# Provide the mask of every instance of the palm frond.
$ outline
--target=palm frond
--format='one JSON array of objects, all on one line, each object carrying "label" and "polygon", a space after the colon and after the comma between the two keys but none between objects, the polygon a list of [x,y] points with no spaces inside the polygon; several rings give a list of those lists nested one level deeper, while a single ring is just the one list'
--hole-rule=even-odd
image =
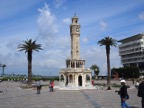
[{"label": "palm frond", "polygon": [[103,46],[115,46],[116,48],[117,43],[118,42],[114,39],[108,36],[109,37],[106,37],[103,39],[99,41],[98,42],[99,45],[101,46],[105,45]]},{"label": "palm frond", "polygon": [[32,41],[32,39],[27,40],[29,39],[25,40],[27,41],[23,41],[23,44],[19,44],[17,48],[19,51],[26,51],[24,52],[33,51],[37,51],[42,50],[41,45],[42,44],[37,44],[36,41]]}]

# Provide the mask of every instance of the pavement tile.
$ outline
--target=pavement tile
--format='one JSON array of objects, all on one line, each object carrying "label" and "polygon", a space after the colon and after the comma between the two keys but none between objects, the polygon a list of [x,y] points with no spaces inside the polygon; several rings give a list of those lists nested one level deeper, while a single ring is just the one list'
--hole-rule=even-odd
[{"label": "pavement tile", "polygon": [[[4,91],[2,92],[4,93],[0,93],[0,108],[120,108],[120,98],[118,94],[113,90],[108,91],[106,90],[80,90],[70,91],[58,90],[56,88],[54,92],[49,92],[47,88],[43,88],[41,91],[41,94],[37,95],[36,92],[36,90],[30,89],[29,90],[21,89],[19,88],[20,84],[21,83],[13,82],[3,82],[1,83],[0,84],[0,90]],[[141,108],[141,98],[137,97],[137,89],[135,88],[131,89],[128,89],[128,92],[130,96],[130,99],[126,101],[134,108]]]}]

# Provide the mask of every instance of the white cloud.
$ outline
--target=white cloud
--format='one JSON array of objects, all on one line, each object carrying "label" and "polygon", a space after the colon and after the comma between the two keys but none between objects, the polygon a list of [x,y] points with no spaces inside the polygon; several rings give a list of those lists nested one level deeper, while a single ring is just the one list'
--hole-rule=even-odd
[{"label": "white cloud", "polygon": [[144,12],[143,12],[139,14],[139,18],[142,20],[144,20]]},{"label": "white cloud", "polygon": [[41,13],[40,14],[37,21],[39,26],[40,34],[42,36],[51,36],[52,34],[57,32],[57,27],[55,23],[54,22],[56,18],[55,17],[51,12],[47,4],[45,3],[44,7],[42,8],[40,8],[37,10]]},{"label": "white cloud", "polygon": [[0,55],[0,61],[2,64],[6,64],[7,66],[5,71],[6,75],[8,73],[14,72],[18,72],[18,74],[20,74],[20,70],[26,70],[21,68],[26,68],[27,70],[27,57],[26,59],[27,55],[23,52],[21,52],[17,51],[17,46],[20,41],[19,39],[19,41],[13,38],[13,39],[2,40],[4,41],[2,42],[0,41],[1,44],[0,45],[1,46],[0,50],[2,50],[2,53]]},{"label": "white cloud", "polygon": [[55,0],[54,3],[55,7],[58,8],[59,8],[61,5],[62,7],[65,2],[65,0]]},{"label": "white cloud", "polygon": [[38,39],[40,39],[39,41],[42,43],[44,48],[48,48],[48,47],[50,48],[51,46],[51,50],[53,48],[61,48],[59,49],[67,48],[69,45],[70,39],[69,41],[70,37],[69,36],[61,35],[59,35],[57,26],[55,22],[56,22],[56,18],[51,12],[47,4],[45,3],[44,7],[40,9],[37,10],[41,13],[40,14],[37,21],[38,22],[39,30]]},{"label": "white cloud", "polygon": [[102,20],[100,20],[99,27],[100,25],[100,30],[102,31],[106,31],[105,30],[107,26],[106,22],[105,22]]},{"label": "white cloud", "polygon": [[71,20],[70,18],[66,18],[62,20],[64,21],[63,22],[67,24],[70,24]]},{"label": "white cloud", "polygon": [[56,22],[56,18],[52,13],[49,8],[49,6],[45,3],[44,7],[37,10],[41,13],[40,14],[37,21],[38,23],[39,28],[38,41],[41,43],[44,50],[41,53],[40,51],[40,56],[35,57],[38,59],[34,62],[34,66],[40,66],[42,68],[55,68],[64,67],[65,65],[65,59],[69,56],[70,44],[70,38],[69,36],[61,35],[58,32],[58,27],[55,22]]}]

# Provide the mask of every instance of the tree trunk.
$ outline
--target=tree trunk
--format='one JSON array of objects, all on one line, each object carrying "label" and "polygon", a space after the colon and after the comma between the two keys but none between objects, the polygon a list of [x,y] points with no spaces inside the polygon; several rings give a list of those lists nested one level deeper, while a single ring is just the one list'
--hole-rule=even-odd
[{"label": "tree trunk", "polygon": [[32,82],[32,51],[28,51],[28,85],[31,86]]},{"label": "tree trunk", "polygon": [[110,85],[110,46],[107,46],[106,49],[107,61],[107,72],[108,70],[107,77],[107,83],[108,89],[106,90],[111,90]]},{"label": "tree trunk", "polygon": [[2,72],[2,77],[4,74],[4,67],[2,67],[3,71]]}]

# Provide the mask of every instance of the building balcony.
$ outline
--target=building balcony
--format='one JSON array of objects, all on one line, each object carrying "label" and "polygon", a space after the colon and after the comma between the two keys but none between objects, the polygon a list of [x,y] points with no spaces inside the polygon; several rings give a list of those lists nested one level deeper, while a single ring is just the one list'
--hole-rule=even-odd
[{"label": "building balcony", "polygon": [[124,64],[133,63],[144,62],[144,59],[139,59],[137,60],[129,60],[125,61],[121,60],[121,63]]},{"label": "building balcony", "polygon": [[129,46],[133,45],[131,46],[138,44],[139,44],[143,41],[140,39],[138,40],[136,40],[125,43],[120,44],[119,47],[119,48]]},{"label": "building balcony", "polygon": [[119,48],[120,53],[122,51],[126,51],[136,49],[140,49],[144,47],[144,45],[134,45],[136,46],[132,46],[125,48]]},{"label": "building balcony", "polygon": [[139,48],[139,50],[127,51],[123,52],[119,52],[120,57],[121,56],[124,55],[132,54],[136,53],[143,52],[142,48],[141,51]]},{"label": "building balcony", "polygon": [[132,56],[125,57],[121,57],[121,60],[132,59],[138,59],[144,57],[144,55],[140,55],[138,56],[134,56],[130,57]]}]

